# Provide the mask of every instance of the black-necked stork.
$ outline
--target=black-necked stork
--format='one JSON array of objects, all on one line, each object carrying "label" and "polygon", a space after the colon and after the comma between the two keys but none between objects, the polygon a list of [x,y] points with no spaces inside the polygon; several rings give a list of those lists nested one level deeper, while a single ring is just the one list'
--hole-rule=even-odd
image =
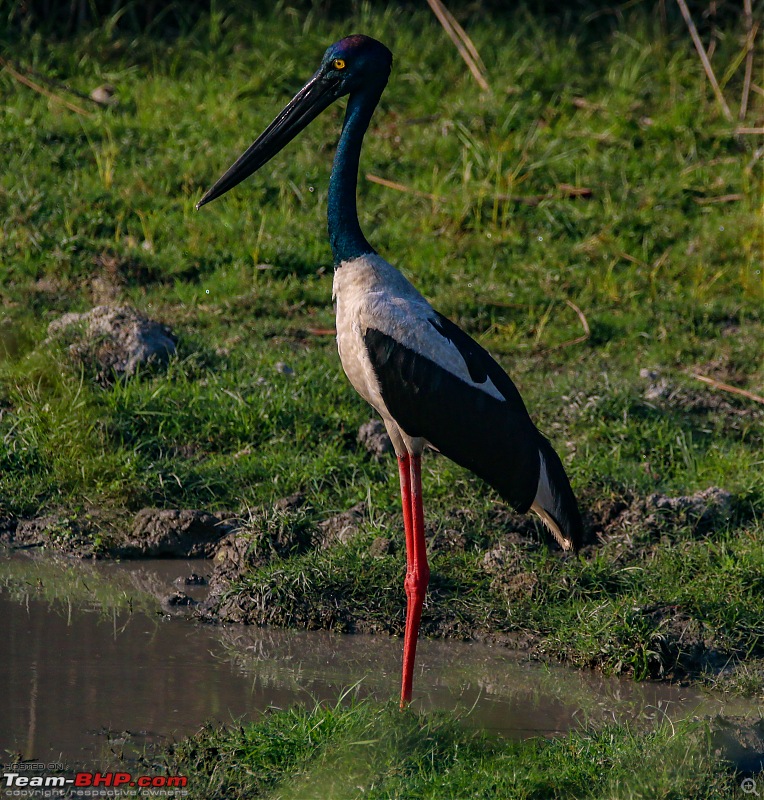
[{"label": "black-necked stork", "polygon": [[429,572],[425,545],[421,483],[421,454],[427,444],[484,479],[519,512],[536,511],[562,548],[576,550],[581,544],[582,526],[577,504],[559,457],[531,420],[520,395],[510,378],[486,351],[456,325],[435,311],[413,285],[371,247],[360,228],[356,205],[357,178],[363,137],[391,73],[392,53],[382,43],[363,35],[352,35],[328,47],[316,73],[252,145],[238,159],[200,200],[197,208],[217,198],[259,169],[336,99],[350,95],[330,178],[328,196],[328,231],[335,264],[333,295],[335,300],[338,350],[344,371],[357,392],[379,412],[392,440],[399,466],[407,558],[406,580],[407,612],[404,642],[401,706],[410,702],[416,645]]}]

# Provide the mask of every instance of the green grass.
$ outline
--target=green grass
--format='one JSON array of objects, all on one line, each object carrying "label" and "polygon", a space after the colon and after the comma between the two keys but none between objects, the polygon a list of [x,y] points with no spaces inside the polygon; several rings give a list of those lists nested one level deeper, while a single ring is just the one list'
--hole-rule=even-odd
[{"label": "green grass", "polygon": [[169,772],[188,776],[194,796],[200,798],[340,798],[487,798],[518,799],[651,798],[695,799],[739,797],[739,782],[723,760],[712,752],[708,730],[698,723],[663,724],[649,733],[614,725],[598,731],[579,731],[557,740],[504,741],[466,730],[447,715],[424,715],[366,701],[345,708],[321,706],[270,712],[259,722],[242,727],[208,728],[177,745],[168,760]]},{"label": "green grass", "polygon": [[[483,556],[517,525],[495,517],[496,495],[446,459],[427,456],[424,483],[431,530],[459,529],[467,538],[464,552],[436,552],[425,624],[430,634],[529,633],[541,652],[644,677],[676,672],[681,654],[664,646],[667,607],[678,608],[695,638],[708,639],[721,657],[761,657],[764,415],[756,402],[714,390],[690,376],[692,370],[764,394],[761,166],[752,137],[738,137],[720,115],[683,25],[663,29],[647,3],[610,18],[552,20],[521,8],[502,16],[464,20],[486,64],[493,95],[482,95],[428,11],[360,5],[347,20],[275,6],[270,12],[219,10],[178,35],[129,37],[110,24],[67,40],[0,29],[4,56],[87,91],[106,80],[116,86],[119,105],[78,116],[0,73],[0,144],[7,161],[0,180],[0,515],[27,516],[53,509],[127,518],[144,505],[244,512],[300,490],[309,498],[313,522],[370,497],[373,516],[356,541],[324,551],[285,552],[243,577],[238,588],[279,598],[269,623],[399,631],[402,620],[402,555],[368,558],[368,541],[382,533],[400,542],[395,466],[372,460],[356,442],[356,431],[371,413],[342,376],[333,338],[310,332],[332,327],[331,262],[325,229],[327,181],[343,110],[335,106],[247,183],[197,214],[193,204],[312,72],[327,44],[354,29],[388,42],[396,57],[393,75],[364,147],[363,170],[406,185],[420,194],[396,192],[361,178],[359,208],[368,237],[439,308],[491,350],[515,379],[535,420],[560,450],[585,511],[618,497],[689,493],[716,484],[735,494],[735,514],[702,535],[676,525],[654,536],[640,525],[581,560],[561,562],[531,545],[516,550],[531,581],[525,596],[483,569]],[[66,311],[87,309],[112,296],[171,326],[180,340],[166,374],[147,373],[107,387],[96,385],[60,344],[46,342],[46,325]],[[740,53],[740,31],[729,20],[718,29],[714,65],[722,74]],[[665,397],[648,401],[642,368],[659,369],[672,388]],[[583,331],[568,300],[583,310],[592,333],[586,341],[563,347]],[[565,199],[560,184],[591,188],[591,199]],[[740,69],[724,88],[729,99],[741,96]],[[761,97],[753,94],[749,123],[761,119]],[[280,360],[294,368],[292,377],[275,369]]]},{"label": "green grass", "polygon": [[[423,634],[461,638],[486,637],[506,641],[529,636],[533,652],[616,674],[629,673],[638,679],[663,677],[715,679],[720,669],[739,659],[764,657],[761,621],[764,616],[764,553],[760,524],[731,520],[706,537],[693,526],[667,523],[652,532],[615,535],[584,558],[561,559],[539,544],[537,534],[524,543],[505,539],[516,529],[517,517],[491,519],[487,512],[442,520],[442,531],[432,531],[431,580],[422,619]],[[218,599],[218,614],[255,624],[343,631],[403,634],[406,605],[402,588],[405,566],[402,551],[382,556],[372,554],[373,541],[395,529],[395,519],[372,512],[349,543],[320,550],[305,548],[316,521],[302,511],[250,522],[250,569]],[[457,526],[465,541],[463,550],[436,546],[438,537]]]}]

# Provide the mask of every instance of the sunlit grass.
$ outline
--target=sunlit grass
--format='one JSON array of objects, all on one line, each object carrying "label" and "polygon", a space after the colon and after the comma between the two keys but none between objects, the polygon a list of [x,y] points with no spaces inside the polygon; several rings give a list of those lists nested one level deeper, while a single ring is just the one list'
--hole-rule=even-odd
[{"label": "sunlit grass", "polygon": [[209,728],[178,744],[168,762],[169,769],[189,776],[198,798],[348,798],[361,796],[375,798],[561,798],[725,798],[738,796],[738,783],[722,762],[712,755],[708,731],[698,723],[664,724],[650,733],[637,732],[625,726],[611,726],[599,731],[580,731],[555,740],[504,741],[467,731],[449,715],[423,715],[365,701],[345,707],[318,706],[312,709],[300,707],[268,714],[259,723],[228,729]]}]

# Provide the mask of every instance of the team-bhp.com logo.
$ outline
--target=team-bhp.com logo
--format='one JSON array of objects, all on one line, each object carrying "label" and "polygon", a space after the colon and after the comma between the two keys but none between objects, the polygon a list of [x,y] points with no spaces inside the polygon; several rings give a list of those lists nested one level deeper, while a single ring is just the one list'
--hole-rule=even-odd
[{"label": "team-bhp.com logo", "polygon": [[[18,790],[18,796],[27,796],[37,794],[42,790],[73,788],[75,796],[88,796],[121,795],[138,794],[129,790],[153,790],[151,794],[171,794],[161,790],[176,789],[185,789],[188,779],[183,776],[151,776],[147,775],[135,776],[126,772],[78,772],[72,777],[56,775],[36,776],[25,775],[15,772],[5,772],[3,776],[2,785],[6,792],[6,797],[17,796],[17,792],[8,790]],[[119,792],[107,791],[119,788]]]}]

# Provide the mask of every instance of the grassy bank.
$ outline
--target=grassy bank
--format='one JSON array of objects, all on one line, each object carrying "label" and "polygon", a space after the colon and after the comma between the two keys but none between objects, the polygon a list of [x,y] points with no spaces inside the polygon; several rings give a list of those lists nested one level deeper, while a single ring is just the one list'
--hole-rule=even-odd
[{"label": "grassy bank", "polygon": [[317,707],[311,710],[300,708],[268,714],[258,723],[241,728],[207,729],[179,744],[169,758],[169,770],[188,776],[196,798],[352,798],[526,798],[610,798],[731,798],[741,796],[740,780],[718,754],[713,754],[709,730],[701,724],[664,725],[649,734],[615,726],[596,732],[573,733],[561,739],[512,742],[470,732],[445,715],[421,715],[363,701],[348,708]]},{"label": "grassy bank", "polygon": [[[433,554],[433,589],[424,620],[428,632],[440,635],[495,635],[571,661],[645,676],[714,673],[731,658],[753,659],[753,685],[760,687],[755,659],[761,657],[764,417],[759,403],[697,381],[695,372],[761,395],[764,391],[760,201],[761,165],[752,138],[736,136],[719,112],[683,27],[662,24],[640,4],[615,18],[549,20],[520,9],[507,16],[469,20],[469,31],[485,60],[493,94],[481,94],[434,20],[425,11],[360,9],[343,23],[316,13],[214,14],[179,36],[122,37],[111,25],[63,43],[38,35],[4,34],[4,56],[84,92],[109,82],[119,103],[105,108],[75,97],[82,115],[0,73],[0,144],[7,158],[0,190],[0,517],[29,517],[50,511],[108,521],[113,532],[143,506],[267,511],[250,530],[253,539],[273,544],[287,525],[287,545],[250,560],[225,597],[268,598],[269,623],[399,632],[403,605],[397,478],[390,460],[374,460],[355,439],[369,412],[342,376],[331,330],[331,261],[325,235],[326,187],[342,109],[332,108],[253,180],[198,214],[193,203],[311,73],[327,44],[350,31],[364,31],[388,42],[397,57],[392,80],[368,136],[362,169],[414,190],[400,192],[360,179],[361,222],[377,249],[405,271],[432,302],[493,352],[517,382],[537,423],[561,451],[592,530],[605,541],[578,561],[563,562],[537,547],[539,532],[505,513],[491,491],[442,457],[427,457],[424,481]],[[47,325],[62,314],[106,302],[131,305],[173,329],[179,349],[166,370],[104,385],[60,344],[46,339]],[[707,525],[691,514],[648,525],[644,503],[651,494],[690,495],[712,485],[733,493],[729,509]],[[352,539],[320,548],[295,533],[368,498],[365,516]],[[716,30],[714,64],[722,77],[740,54],[740,29]],[[299,491],[308,499],[307,521],[271,514],[273,501]],[[382,536],[399,545],[374,557],[369,544]],[[724,84],[729,97],[741,96],[741,69]],[[754,95],[748,123],[761,121],[761,96]]]},{"label": "grassy bank", "polygon": [[[648,513],[624,514],[602,534],[604,541],[586,551],[584,557],[563,560],[543,546],[534,527],[512,514],[463,510],[445,513],[428,531],[432,577],[422,619],[424,635],[488,639],[574,664],[644,677],[705,678],[711,681],[738,659],[750,659],[751,673],[743,672],[744,682],[760,688],[762,640],[764,552],[756,522],[711,517],[712,530],[698,526],[698,519],[661,519],[646,531],[639,526],[648,520]],[[256,516],[239,536],[240,548],[249,554],[237,572],[213,592],[215,617],[254,624],[402,635],[406,614],[401,592],[403,545],[379,548],[396,528],[396,516],[366,511],[344,535],[349,542],[314,548],[309,535],[318,526],[307,511]]]}]

